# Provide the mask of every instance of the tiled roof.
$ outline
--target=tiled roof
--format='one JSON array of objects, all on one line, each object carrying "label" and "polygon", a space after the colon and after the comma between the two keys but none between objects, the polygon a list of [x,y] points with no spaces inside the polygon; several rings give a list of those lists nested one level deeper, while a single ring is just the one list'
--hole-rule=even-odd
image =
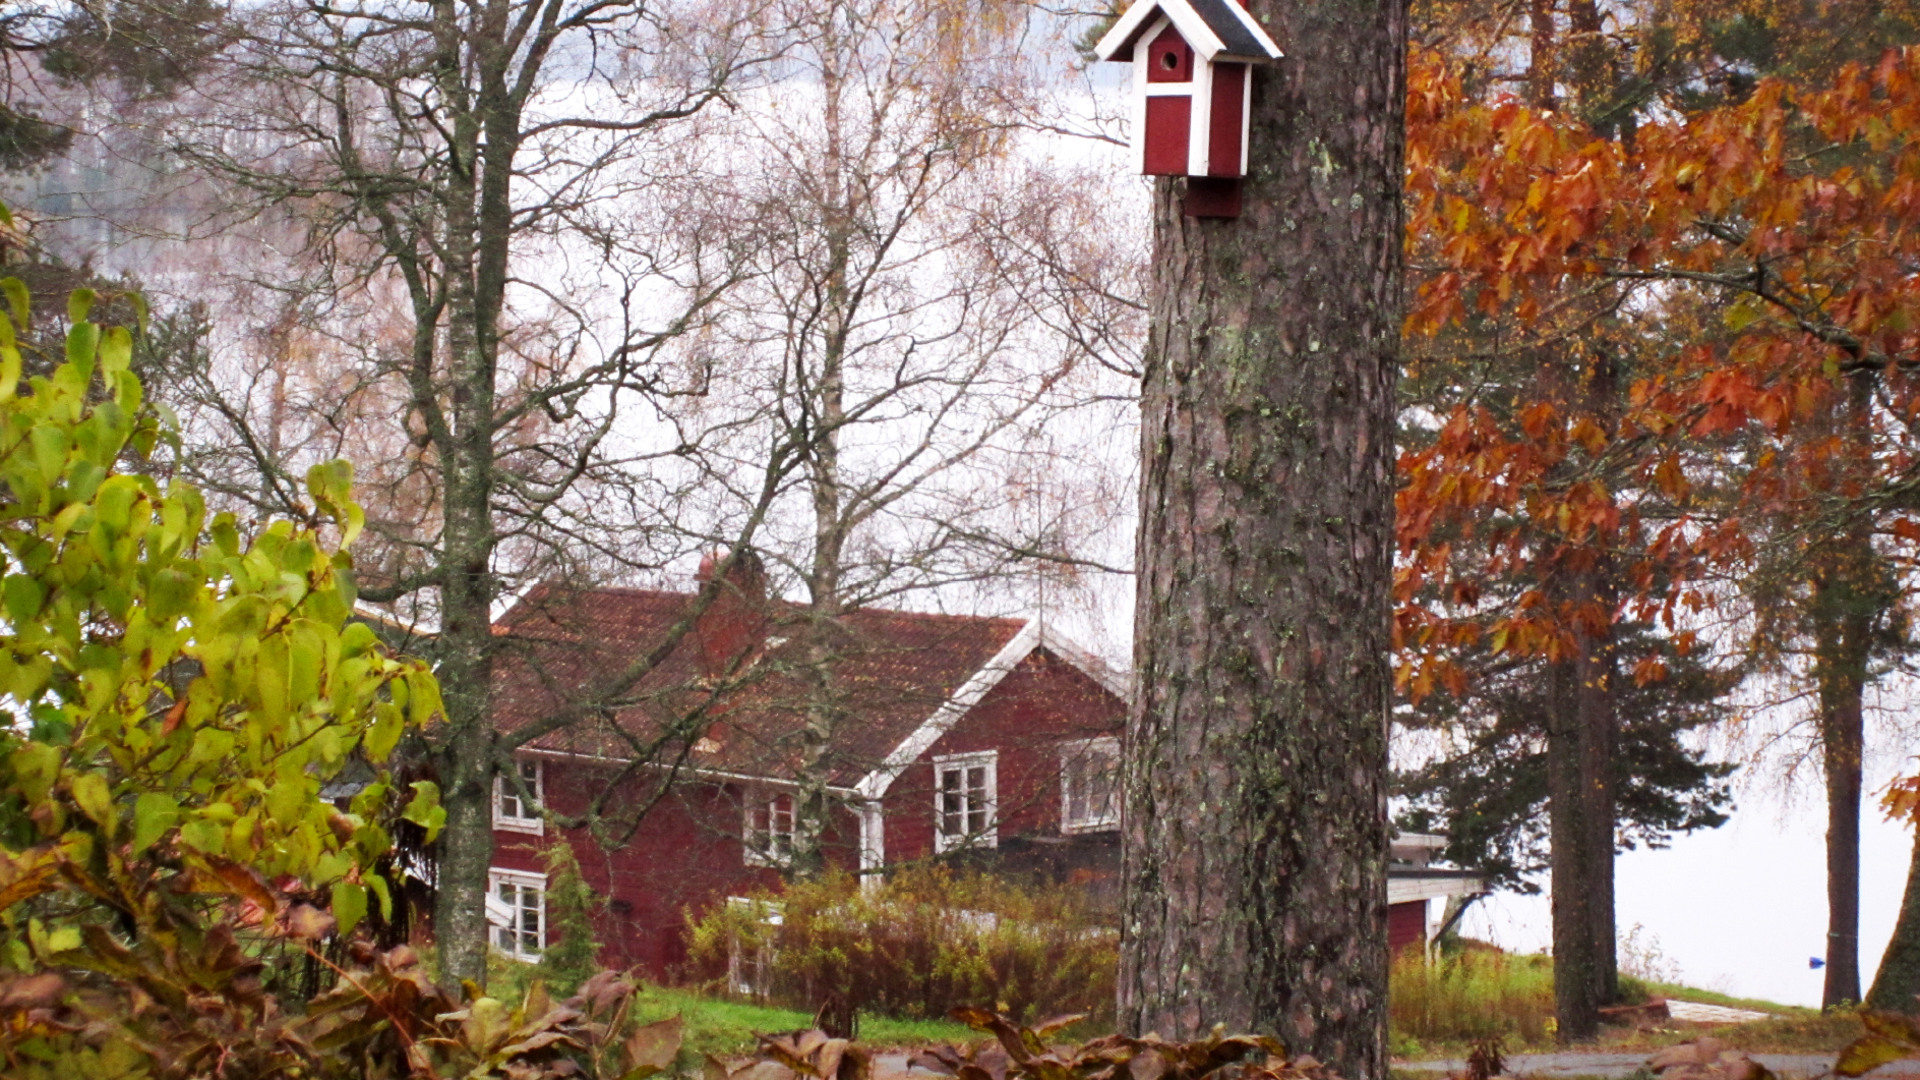
[{"label": "tiled roof", "polygon": [[[690,767],[756,776],[789,777],[795,774],[811,704],[820,701],[802,643],[810,638],[807,607],[776,601],[756,605],[746,617],[757,631],[744,658],[715,677],[696,634],[689,634],[657,667],[618,695],[616,709],[534,740],[535,749],[625,758],[692,716],[705,730],[686,762]],[[1024,620],[861,609],[843,615],[826,636],[833,644],[831,705],[837,710],[827,751],[831,784],[850,786],[871,770],[1020,632]],[[494,662],[496,722],[502,730],[518,730],[607,687],[663,642],[694,598],[690,594],[617,588],[577,589],[540,586],[518,602],[494,627],[500,650]]]}]

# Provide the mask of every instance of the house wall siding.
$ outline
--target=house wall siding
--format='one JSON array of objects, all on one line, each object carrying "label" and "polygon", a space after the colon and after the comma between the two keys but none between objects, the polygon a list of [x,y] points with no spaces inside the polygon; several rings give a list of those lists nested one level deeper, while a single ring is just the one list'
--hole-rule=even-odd
[{"label": "house wall siding", "polygon": [[[687,912],[702,913],[726,898],[781,886],[778,869],[746,864],[741,836],[747,783],[682,780],[651,808],[630,842],[610,852],[583,829],[565,832],[586,882],[607,904],[595,922],[604,965],[616,968],[639,967],[655,980],[675,981],[685,974]],[[554,755],[544,757],[546,800],[556,813],[580,815],[615,773],[609,765]],[[495,829],[495,868],[541,871],[545,868],[544,851],[559,840],[551,828],[541,838]],[[824,845],[828,864],[851,869],[857,866],[857,821],[850,812],[837,813]],[[626,811],[646,792],[643,780],[628,784]]]},{"label": "house wall siding", "polygon": [[895,864],[928,858],[935,854],[935,758],[991,750],[997,752],[998,849],[958,854],[957,860],[990,863],[1001,870],[1034,874],[1082,888],[1100,898],[1109,893],[1118,873],[1118,829],[1067,836],[1061,829],[1061,754],[1065,744],[1094,737],[1118,735],[1124,726],[1125,704],[1078,668],[1042,648],[1025,658],[896,779],[884,798],[886,862]]}]

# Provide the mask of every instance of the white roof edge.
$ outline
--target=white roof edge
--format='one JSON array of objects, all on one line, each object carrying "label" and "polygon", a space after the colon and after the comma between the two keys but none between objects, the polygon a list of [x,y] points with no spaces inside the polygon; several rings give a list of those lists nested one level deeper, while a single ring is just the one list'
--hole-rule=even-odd
[{"label": "white roof edge", "polygon": [[1094,46],[1095,55],[1103,60],[1127,62],[1133,58],[1120,56],[1144,30],[1150,28],[1152,17],[1157,14],[1164,15],[1195,50],[1210,61],[1224,50],[1224,44],[1189,6],[1176,0],[1137,0]]},{"label": "white roof edge", "polygon": [[1486,892],[1483,879],[1473,878],[1421,879],[1394,878],[1390,876],[1388,880],[1388,903],[1394,904],[1440,897],[1466,896]]},{"label": "white roof edge", "polygon": [[888,755],[881,765],[856,784],[856,790],[866,799],[882,798],[893,782],[1026,657],[1039,647],[1052,651],[1123,702],[1130,700],[1128,681],[1090,653],[1052,631],[1038,618],[1029,618],[1022,627],[991,659]]},{"label": "white roof edge", "polygon": [[1127,677],[1111,668],[1095,655],[1042,625],[1038,644],[1052,651],[1123,702],[1130,702],[1130,685]]},{"label": "white roof edge", "polygon": [[[689,763],[680,766],[680,772],[696,777],[743,781],[767,786],[798,788],[798,781],[794,779],[706,767]],[[532,757],[624,764],[632,762],[630,757],[586,753],[529,746],[515,748],[514,754]],[[830,793],[849,796],[861,795],[857,788],[829,784],[826,788]],[[669,765],[662,762],[648,762],[644,767],[656,770],[668,769]]]},{"label": "white roof edge", "polygon": [[1275,60],[1284,58],[1284,54],[1277,44],[1252,15],[1250,11],[1237,0],[1226,0],[1226,5],[1239,21],[1267,51],[1268,55],[1264,57],[1240,58],[1258,62]]},{"label": "white roof edge", "polygon": [[1148,26],[1154,14],[1164,15],[1195,50],[1210,62],[1223,59],[1252,63],[1263,63],[1283,58],[1283,51],[1239,0],[1225,0],[1225,5],[1239,22],[1267,52],[1262,56],[1242,56],[1226,52],[1224,43],[1189,5],[1179,0],[1137,0],[1094,46],[1095,56],[1104,61],[1130,61],[1132,57],[1121,55]]},{"label": "white roof edge", "polygon": [[873,800],[882,797],[901,773],[933,744],[1041,643],[1042,633],[1038,620],[1029,619],[1011,639],[910,734],[890,752],[879,766],[860,780],[855,787],[862,797]]}]

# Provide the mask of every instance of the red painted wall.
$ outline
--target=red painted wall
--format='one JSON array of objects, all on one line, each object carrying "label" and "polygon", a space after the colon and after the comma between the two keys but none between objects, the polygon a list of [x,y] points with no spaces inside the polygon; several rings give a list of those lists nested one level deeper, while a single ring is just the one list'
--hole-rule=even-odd
[{"label": "red painted wall", "polygon": [[1404,902],[1390,905],[1388,913],[1388,942],[1391,955],[1397,955],[1408,947],[1424,947],[1426,930],[1427,900]]},{"label": "red painted wall", "polygon": [[[568,836],[587,883],[608,903],[596,926],[604,964],[617,968],[638,966],[656,980],[671,981],[681,975],[687,960],[685,933],[687,911],[701,912],[731,896],[780,887],[777,869],[746,865],[741,837],[746,784],[684,781],[652,808],[626,845],[611,852],[580,829]],[[544,759],[546,799],[558,814],[579,813],[612,774],[607,766],[550,756]],[[545,871],[542,852],[556,840],[552,830],[540,837],[495,829],[495,868]],[[840,814],[825,841],[829,864],[851,868],[857,867],[857,824],[851,814]]]},{"label": "red painted wall", "polygon": [[[1067,741],[1118,733],[1124,722],[1124,705],[1092,679],[1053,655],[1037,651],[1008,675],[894,783],[883,801],[885,854],[889,864],[928,857],[933,849],[933,756],[996,749],[998,801],[1003,850],[1027,835],[1043,850],[1023,862],[1090,889],[1101,889],[1117,865],[1116,832],[1066,839],[1060,833],[1060,750]],[[610,852],[581,830],[568,836],[589,886],[610,902],[597,927],[604,963],[616,967],[641,967],[652,979],[673,980],[686,970],[686,911],[700,912],[730,897],[781,885],[777,869],[745,865],[741,837],[746,783],[684,781],[653,807],[626,846]],[[610,764],[545,755],[543,769],[546,802],[559,814],[579,814],[614,773]],[[557,839],[551,830],[542,837],[495,829],[495,868],[544,871],[542,852]],[[859,821],[850,808],[840,807],[825,843],[830,864],[858,868]],[[628,806],[647,794],[643,780],[626,793]]]},{"label": "red painted wall", "polygon": [[1118,734],[1124,725],[1124,705],[1090,677],[1052,654],[1037,649],[897,778],[884,798],[886,859],[893,863],[929,857],[934,847],[934,757],[997,750],[998,813],[1002,840],[1020,836],[1061,837],[1061,746],[1070,741]]},{"label": "red painted wall", "polygon": [[1145,132],[1143,144],[1143,175],[1183,175],[1187,173],[1192,100],[1190,95],[1151,96],[1146,99]]},{"label": "red painted wall", "polygon": [[1242,133],[1247,65],[1234,63],[1219,63],[1214,66],[1210,107],[1209,133],[1209,175],[1219,177],[1237,177],[1241,175]]}]

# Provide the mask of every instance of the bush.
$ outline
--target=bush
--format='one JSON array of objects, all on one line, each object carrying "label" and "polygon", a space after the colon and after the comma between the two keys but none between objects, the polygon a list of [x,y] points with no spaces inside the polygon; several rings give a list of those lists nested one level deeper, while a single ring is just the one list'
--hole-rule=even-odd
[{"label": "bush", "polygon": [[563,841],[551,846],[545,854],[548,882],[546,909],[549,931],[557,937],[532,968],[533,976],[545,983],[556,996],[569,996],[599,971],[597,957],[600,946],[594,935],[594,917],[604,905],[586,882],[570,844]]},{"label": "bush", "polygon": [[1029,887],[992,876],[935,865],[898,870],[877,886],[863,887],[844,872],[716,909],[691,923],[691,953],[701,972],[717,980],[726,973],[729,992],[741,990],[807,1011],[835,998],[854,1009],[910,1018],[939,1017],[964,1004],[997,1003],[1013,1016],[1033,1019],[1040,1012],[1085,1012],[1099,1022],[1112,1023],[1119,934],[1074,891],[1059,887]]},{"label": "bush", "polygon": [[1536,1044],[1546,1040],[1555,1014],[1551,957],[1512,955],[1488,949],[1466,949],[1436,958],[1431,964],[1417,949],[1401,953],[1393,963],[1389,983],[1390,1024],[1396,1045],[1407,1043],[1471,1043],[1494,1039],[1507,1039]]}]

